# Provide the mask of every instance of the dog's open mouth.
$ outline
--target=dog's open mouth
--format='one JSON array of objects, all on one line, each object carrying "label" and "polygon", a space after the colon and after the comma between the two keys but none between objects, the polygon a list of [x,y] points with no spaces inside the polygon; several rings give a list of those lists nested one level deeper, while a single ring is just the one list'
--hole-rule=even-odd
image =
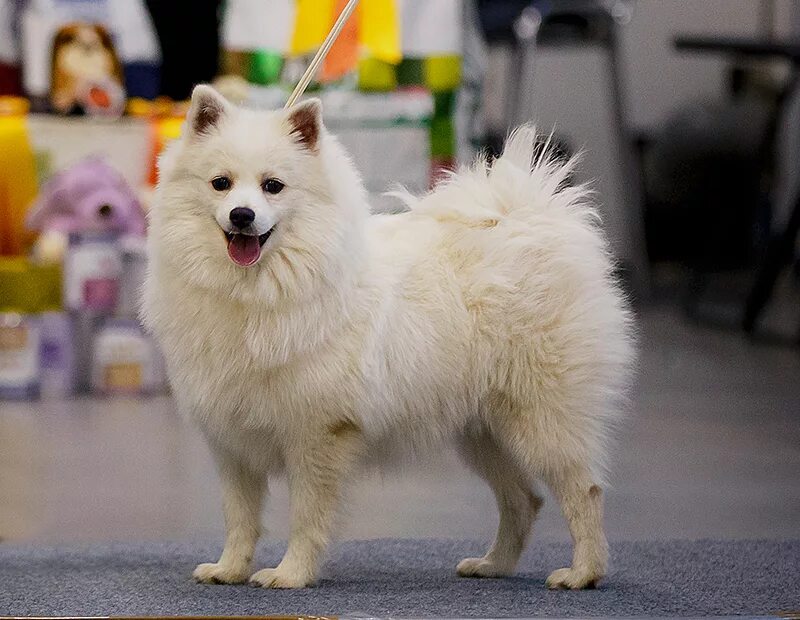
[{"label": "dog's open mouth", "polygon": [[228,246],[228,254],[232,261],[238,265],[244,267],[248,267],[256,263],[260,259],[262,248],[274,230],[274,227],[259,236],[223,231],[227,240]]}]

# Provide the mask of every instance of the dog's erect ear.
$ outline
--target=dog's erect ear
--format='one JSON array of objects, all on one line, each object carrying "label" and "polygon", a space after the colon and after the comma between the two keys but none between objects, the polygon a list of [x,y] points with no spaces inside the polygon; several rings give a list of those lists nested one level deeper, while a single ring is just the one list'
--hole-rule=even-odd
[{"label": "dog's erect ear", "polygon": [[317,151],[318,144],[322,126],[322,107],[321,102],[318,98],[313,98],[295,105],[290,108],[288,114],[288,121],[291,127],[291,133],[297,140],[298,144],[307,149],[313,152]]},{"label": "dog's erect ear", "polygon": [[231,104],[211,86],[201,84],[195,87],[192,93],[191,104],[187,117],[188,125],[193,135],[201,135],[209,133],[230,110]]}]

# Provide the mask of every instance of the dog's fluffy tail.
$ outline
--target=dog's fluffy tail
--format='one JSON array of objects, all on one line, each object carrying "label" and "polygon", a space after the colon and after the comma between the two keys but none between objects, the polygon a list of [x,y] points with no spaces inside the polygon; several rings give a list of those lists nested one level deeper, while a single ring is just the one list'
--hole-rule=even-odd
[{"label": "dog's fluffy tail", "polygon": [[502,155],[489,165],[485,160],[479,161],[474,171],[487,182],[495,198],[492,202],[493,207],[502,213],[524,219],[526,214],[543,213],[554,209],[580,213],[590,219],[597,219],[597,213],[592,207],[592,192],[586,184],[573,184],[572,177],[582,154],[566,158],[558,153],[554,147],[551,133],[548,137],[538,133],[533,125],[523,125],[512,132],[506,141]]},{"label": "dog's fluffy tail", "polygon": [[410,209],[425,211],[435,215],[458,214],[464,216],[489,217],[494,213],[531,222],[543,214],[573,218],[593,228],[600,221],[593,204],[592,191],[587,184],[574,184],[572,177],[581,154],[566,158],[559,154],[554,147],[551,136],[540,135],[533,125],[523,125],[512,132],[506,141],[502,155],[492,162],[487,155],[479,156],[472,166],[450,173],[427,195],[418,198],[402,188],[388,193],[406,204]]}]

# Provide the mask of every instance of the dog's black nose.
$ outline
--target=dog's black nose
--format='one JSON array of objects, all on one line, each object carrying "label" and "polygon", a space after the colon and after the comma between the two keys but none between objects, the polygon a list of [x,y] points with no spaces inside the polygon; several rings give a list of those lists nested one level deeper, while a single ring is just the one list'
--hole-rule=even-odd
[{"label": "dog's black nose", "polygon": [[252,209],[245,207],[237,207],[232,209],[229,215],[231,223],[236,227],[242,229],[252,224],[255,219],[255,214]]}]

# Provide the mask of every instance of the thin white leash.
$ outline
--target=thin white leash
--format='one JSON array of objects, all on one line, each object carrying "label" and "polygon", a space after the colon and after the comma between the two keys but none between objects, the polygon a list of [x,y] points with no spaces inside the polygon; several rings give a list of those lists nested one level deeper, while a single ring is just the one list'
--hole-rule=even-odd
[{"label": "thin white leash", "polygon": [[349,0],[336,21],[305,72],[291,94],[284,107],[285,108],[291,107],[305,91],[316,72],[343,28],[347,20],[350,16],[358,3],[358,0]]}]

